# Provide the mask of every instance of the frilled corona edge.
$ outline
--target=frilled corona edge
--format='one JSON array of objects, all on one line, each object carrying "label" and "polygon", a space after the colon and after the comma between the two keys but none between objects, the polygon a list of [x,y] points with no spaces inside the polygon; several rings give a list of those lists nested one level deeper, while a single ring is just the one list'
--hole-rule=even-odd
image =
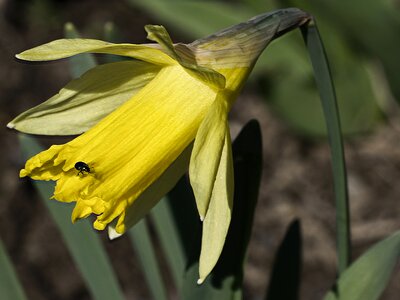
[{"label": "frilled corona edge", "polygon": [[55,145],[28,160],[20,176],[28,176],[36,180],[57,180],[53,198],[63,202],[77,202],[72,215],[72,221],[95,214],[94,228],[101,230],[109,227],[110,238],[119,236],[146,214],[188,169],[200,217],[203,221],[203,233],[199,272],[199,283],[203,282],[215,265],[222,250],[230,222],[233,202],[233,172],[231,144],[228,122],[228,113],[258,57],[271,40],[309,21],[311,16],[299,9],[292,8],[259,15],[249,20],[188,44],[174,44],[163,26],[149,25],[145,27],[152,44],[116,44],[90,39],[63,39],[54,41],[20,53],[16,57],[23,60],[40,61],[59,59],[82,53],[105,53],[123,56],[136,59],[97,66],[68,84],[56,95],[39,105],[23,113],[8,124],[10,128],[29,133],[52,135],[82,134],[64,145]]}]

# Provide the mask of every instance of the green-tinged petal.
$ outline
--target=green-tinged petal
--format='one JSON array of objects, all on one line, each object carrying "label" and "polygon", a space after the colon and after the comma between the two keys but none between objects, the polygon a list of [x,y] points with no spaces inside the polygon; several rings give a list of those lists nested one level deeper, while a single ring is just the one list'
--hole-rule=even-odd
[{"label": "green-tinged petal", "polygon": [[[38,127],[41,134],[71,134],[80,133],[91,127],[83,134],[66,144],[53,147],[28,160],[20,176],[30,176],[36,180],[57,180],[54,198],[63,202],[77,202],[72,215],[72,221],[95,214],[94,228],[100,231],[108,227],[110,238],[115,238],[137,222],[171,189],[187,169],[190,160],[190,178],[200,216],[203,220],[203,232],[199,266],[199,278],[198,283],[202,283],[215,266],[221,254],[230,225],[233,203],[233,168],[231,144],[227,116],[228,112],[261,52],[272,39],[286,31],[301,25],[309,19],[308,14],[296,9],[289,9],[262,15],[243,23],[191,44],[173,44],[166,30],[161,26],[146,26],[150,38],[158,43],[144,45],[114,44],[96,40],[82,39],[58,40],[21,53],[16,57],[27,60],[50,60],[63,58],[82,53],[104,53],[131,57],[142,61],[121,62],[97,67],[69,85],[39,108],[33,109],[17,122],[13,121],[9,126],[15,128],[24,121],[37,122],[25,126],[30,133]],[[118,102],[113,108],[119,107],[96,124],[99,118],[96,114],[100,101],[108,103]],[[75,168],[77,161],[87,165],[87,171],[80,174]],[[193,151],[189,148],[194,140]]]},{"label": "green-tinged petal", "polygon": [[108,227],[108,234],[110,239],[118,238],[121,234],[134,225],[150,211],[150,209],[154,207],[162,197],[172,189],[187,170],[189,162],[192,146],[189,146],[168,168],[156,181],[145,190],[142,194],[126,211],[126,215],[124,221],[120,223],[115,223],[109,226]]},{"label": "green-tinged petal", "polygon": [[44,61],[62,59],[82,53],[96,53],[111,54],[130,57],[156,64],[163,65],[170,65],[175,63],[173,59],[172,59],[158,48],[158,45],[145,44],[141,45],[131,44],[115,44],[99,40],[91,39],[59,39],[33,48],[16,55],[18,59],[30,61]]},{"label": "green-tinged petal", "polygon": [[225,96],[220,93],[210,108],[205,118],[201,124],[197,132],[191,157],[189,171],[190,180],[194,193],[200,217],[202,221],[206,215],[220,163],[226,132],[230,130],[227,127],[227,122],[228,104]]},{"label": "green-tinged petal", "polygon": [[310,20],[310,15],[296,8],[288,8],[279,10],[254,17],[248,21],[237,25],[232,26],[207,37],[195,41],[187,46],[195,53],[196,61],[203,66],[211,66],[215,69],[219,69],[241,67],[248,67],[253,65],[258,57],[268,44],[272,40],[288,31],[300,26]]},{"label": "green-tinged petal", "polygon": [[224,145],[212,194],[209,207],[203,223],[202,243],[199,264],[199,278],[198,283],[201,284],[212,270],[216,264],[222,251],[228,231],[230,223],[233,204],[234,180],[232,153],[229,130],[227,129],[224,141]]},{"label": "green-tinged petal", "polygon": [[99,66],[92,69],[86,73],[80,78],[72,81],[57,94],[45,102],[24,112],[9,123],[8,127],[27,133],[49,135],[68,135],[79,134],[86,131],[111,112],[133,96],[139,90],[155,77],[160,68],[151,64],[139,61],[124,61],[122,62],[112,63]]},{"label": "green-tinged petal", "polygon": [[[53,197],[62,202],[74,201],[78,202],[73,214],[73,220],[85,217],[90,212],[97,215],[94,225],[95,229],[103,230],[115,219],[120,220],[115,229],[123,234],[123,225],[127,209],[134,206],[134,202],[156,181],[192,142],[201,123],[216,97],[215,91],[205,84],[189,75],[178,63],[161,69],[153,79],[126,102],[86,132],[58,149],[51,148],[28,160],[20,176],[33,176],[38,180],[58,180]],[[74,166],[78,162],[84,162],[90,170],[80,176]]]},{"label": "green-tinged petal", "polygon": [[157,42],[163,49],[167,54],[176,60],[180,59],[175,51],[173,43],[168,33],[164,27],[160,25],[146,25],[145,28],[146,32],[148,33],[147,38],[150,40]]},{"label": "green-tinged petal", "polygon": [[181,64],[190,75],[203,81],[217,89],[223,89],[225,86],[225,77],[219,73],[212,69],[205,67],[199,66],[196,61],[194,55],[190,49],[183,44],[174,45],[167,31],[163,26],[153,25],[148,25],[144,27],[148,34],[148,39],[152,40],[158,43],[167,54]]}]

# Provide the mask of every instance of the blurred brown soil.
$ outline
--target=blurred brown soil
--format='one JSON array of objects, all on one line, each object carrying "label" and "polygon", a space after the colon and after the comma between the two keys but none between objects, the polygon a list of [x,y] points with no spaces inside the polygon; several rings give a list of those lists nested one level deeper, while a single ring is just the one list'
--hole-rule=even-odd
[{"label": "blurred brown soil", "polygon": [[[335,268],[336,264],[335,251],[335,220],[329,148],[325,142],[313,143],[294,136],[261,102],[257,97],[248,96],[240,99],[233,112],[234,120],[232,128],[239,130],[243,123],[250,118],[257,118],[261,124],[264,148],[264,167],[260,194],[249,253],[248,265],[246,272],[245,282],[250,291],[261,291],[268,280],[276,249],[281,241],[290,222],[298,218],[301,223],[303,240],[302,299],[321,299],[336,277]],[[370,134],[346,141],[346,157],[348,169],[352,232],[353,257],[356,258],[375,242],[389,235],[400,227],[399,217],[400,209],[398,202],[400,187],[394,184],[394,179],[400,176],[400,148],[399,132],[389,126],[383,125]],[[381,299],[397,299],[400,291],[400,269],[398,265],[387,292]]]},{"label": "blurred brown soil", "polygon": [[[150,21],[139,12],[124,4],[112,5],[107,1],[102,2],[86,1],[61,1],[56,5],[40,8],[35,1],[0,1],[0,135],[1,139],[0,180],[0,236],[12,259],[29,299],[90,299],[81,277],[63,243],[59,232],[29,181],[18,179],[18,172],[24,163],[20,156],[16,132],[5,129],[6,124],[19,113],[50,97],[69,80],[66,61],[39,65],[22,64],[14,60],[13,55],[29,47],[63,36],[61,24],[71,20],[80,28],[85,28],[85,36],[98,35],[106,21],[115,21],[120,28],[125,28],[123,35],[135,42],[144,42],[143,24]],[[329,149],[324,141],[312,142],[294,135],[261,101],[248,87],[232,111],[232,131],[234,136],[249,119],[257,118],[261,123],[264,147],[264,170],[245,276],[246,299],[261,299],[265,291],[276,251],[288,225],[294,219],[300,219],[303,236],[303,258],[301,294],[302,299],[320,299],[335,279],[335,222]],[[383,124],[372,133],[348,140],[346,144],[346,154],[348,166],[354,257],[358,256],[372,244],[400,228],[400,207],[399,203],[400,187],[394,181],[400,177],[400,145],[399,132],[387,125]],[[128,299],[150,299],[138,262],[126,237],[109,243],[104,233],[99,233],[108,251],[125,293]],[[400,270],[398,266],[391,282],[382,299],[395,300],[400,293]],[[40,12],[47,10],[56,14],[51,18],[44,19]]]}]

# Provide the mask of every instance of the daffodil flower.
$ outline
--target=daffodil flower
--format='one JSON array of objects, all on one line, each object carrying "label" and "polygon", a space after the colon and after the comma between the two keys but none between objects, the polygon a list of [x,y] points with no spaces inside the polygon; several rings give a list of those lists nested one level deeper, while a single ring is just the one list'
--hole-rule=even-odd
[{"label": "daffodil flower", "polygon": [[[76,202],[72,215],[72,222],[95,213],[94,229],[102,230],[108,227],[111,238],[121,235],[145,215],[176,183],[179,178],[188,170],[200,218],[203,222],[203,233],[200,259],[199,284],[203,281],[215,265],[222,250],[231,219],[234,188],[231,143],[228,121],[228,112],[260,54],[272,39],[307,22],[309,15],[297,9],[284,9],[254,17],[248,21],[231,27],[189,44],[173,43],[164,27],[151,25],[145,27],[149,39],[157,43],[143,44],[115,44],[93,39],[63,39],[54,41],[23,52],[17,55],[18,59],[32,61],[45,61],[65,58],[81,53],[104,53],[128,57],[132,60],[101,65],[89,70],[80,78],[72,81],[47,101],[23,113],[7,125],[25,133],[51,135],[81,135],[66,144],[53,146],[29,159],[20,173],[20,178],[28,176],[36,180],[52,180],[57,181],[53,198],[63,202]],[[76,163],[85,169],[76,168]]]}]

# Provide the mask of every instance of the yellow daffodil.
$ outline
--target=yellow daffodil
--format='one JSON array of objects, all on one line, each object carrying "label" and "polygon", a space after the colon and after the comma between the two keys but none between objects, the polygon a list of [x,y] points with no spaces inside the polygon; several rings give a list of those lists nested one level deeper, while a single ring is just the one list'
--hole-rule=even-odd
[{"label": "yellow daffodil", "polygon": [[227,117],[229,110],[261,52],[273,38],[308,21],[310,16],[297,9],[286,9],[258,16],[246,22],[229,28],[189,44],[173,44],[164,27],[150,25],[145,27],[149,39],[157,43],[151,44],[116,44],[90,39],[62,39],[45,44],[18,54],[17,58],[30,61],[56,60],[82,53],[104,53],[125,56],[134,59],[97,66],[90,70],[80,78],[72,81],[57,94],[45,102],[25,112],[9,123],[9,127],[28,133],[51,135],[82,134],[64,145],[55,145],[28,160],[20,176],[28,176],[36,180],[57,180],[53,198],[63,202],[76,202],[71,221],[97,214],[94,226],[98,231],[108,227],[111,238],[122,234],[146,214],[189,168],[189,174],[203,228],[199,284],[203,281],[215,265],[222,250],[230,222],[233,198],[233,173],[231,143]]}]

